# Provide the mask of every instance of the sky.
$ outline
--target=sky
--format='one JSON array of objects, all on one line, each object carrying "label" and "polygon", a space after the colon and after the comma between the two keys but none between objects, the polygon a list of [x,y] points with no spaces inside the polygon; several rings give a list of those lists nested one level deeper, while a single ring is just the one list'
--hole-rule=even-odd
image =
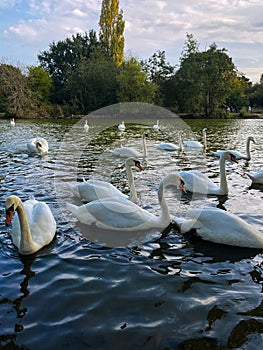
[{"label": "sky", "polygon": [[[167,61],[172,65],[178,65],[185,41],[187,33],[192,34],[199,44],[199,51],[205,51],[211,44],[215,43],[219,49],[225,48],[238,70],[254,83],[258,82],[263,72],[263,0],[120,0],[120,8],[123,12],[125,23],[125,57],[133,56],[140,60],[145,60],[149,58],[158,50],[165,51]],[[21,64],[25,66],[38,64],[37,56],[41,51],[48,50],[51,43],[63,40],[77,33],[84,33],[94,29],[98,34],[99,30],[98,25],[102,0],[0,0],[0,62],[14,65]]]}]

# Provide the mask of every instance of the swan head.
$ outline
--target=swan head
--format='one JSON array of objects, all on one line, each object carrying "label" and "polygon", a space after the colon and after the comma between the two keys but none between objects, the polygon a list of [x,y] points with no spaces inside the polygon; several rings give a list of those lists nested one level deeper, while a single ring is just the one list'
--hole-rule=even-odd
[{"label": "swan head", "polygon": [[142,139],[146,139],[149,138],[149,134],[146,132],[144,132],[142,136],[144,138]]},{"label": "swan head", "polygon": [[131,157],[127,159],[125,163],[126,167],[131,167],[135,166],[136,167],[140,170],[143,171],[141,170],[145,170],[144,169],[141,164],[140,161],[135,158]]},{"label": "swan head", "polygon": [[37,138],[36,142],[36,146],[39,151],[39,152],[44,153],[48,153],[48,143],[45,139],[41,138]]},{"label": "swan head", "polygon": [[184,185],[185,185],[184,181],[180,175],[178,173],[174,172],[167,175],[163,178],[163,183],[165,187],[172,186],[178,188],[176,189],[181,189],[181,191],[185,193],[187,192]]},{"label": "swan head", "polygon": [[224,153],[223,151],[220,157],[220,159],[226,160],[230,160],[235,163],[238,163],[236,156],[232,153],[228,151],[224,151]]},{"label": "swan head", "polygon": [[249,136],[248,139],[248,141],[253,141],[251,142],[256,143],[253,136]]},{"label": "swan head", "polygon": [[17,196],[13,195],[12,195],[7,198],[5,203],[6,213],[6,217],[5,224],[6,226],[10,226],[11,225],[14,213],[19,205],[21,201]]},{"label": "swan head", "polygon": [[207,128],[203,128],[202,132],[203,132],[204,135],[207,131]]}]

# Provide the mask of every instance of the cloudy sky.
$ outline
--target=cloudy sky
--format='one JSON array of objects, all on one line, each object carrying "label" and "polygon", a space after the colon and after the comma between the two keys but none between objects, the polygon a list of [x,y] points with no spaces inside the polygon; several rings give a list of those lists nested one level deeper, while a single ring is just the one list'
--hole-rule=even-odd
[{"label": "cloudy sky", "polygon": [[[204,52],[214,41],[219,48],[225,48],[239,71],[243,73],[254,83],[258,81],[263,71],[263,0],[124,0],[120,0],[120,7],[123,11],[125,22],[125,51],[127,56],[131,54],[139,59],[147,59],[158,50],[165,51],[168,62],[173,65],[178,64],[186,37],[186,33],[191,33],[199,43],[199,49]],[[91,30],[99,31],[98,23],[100,14],[101,0],[0,0],[0,58],[1,62],[13,64],[20,62],[26,65],[37,65],[37,55],[40,51],[47,50],[53,41],[63,40],[69,36]]]}]

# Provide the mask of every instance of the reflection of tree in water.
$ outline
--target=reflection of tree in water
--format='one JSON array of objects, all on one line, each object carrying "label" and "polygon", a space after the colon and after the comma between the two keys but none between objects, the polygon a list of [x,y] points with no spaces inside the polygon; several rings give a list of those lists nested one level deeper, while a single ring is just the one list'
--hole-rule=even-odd
[{"label": "reflection of tree in water", "polygon": [[[27,256],[25,257],[21,256],[21,262],[24,264],[23,268],[20,272],[21,275],[26,275],[20,285],[20,291],[22,294],[21,296],[13,300],[7,299],[9,298],[4,298],[0,300],[0,304],[7,304],[12,305],[12,307],[16,312],[16,320],[20,320],[24,317],[27,312],[27,308],[22,306],[23,301],[30,293],[29,288],[28,290],[28,285],[30,278],[35,276],[35,272],[31,270],[31,266],[34,260],[35,260],[35,256]],[[23,325],[19,321],[14,324],[14,334],[4,334],[0,335],[0,349],[21,349],[26,350],[29,349],[25,346],[20,346],[15,344],[16,337],[16,333],[23,331]]]}]

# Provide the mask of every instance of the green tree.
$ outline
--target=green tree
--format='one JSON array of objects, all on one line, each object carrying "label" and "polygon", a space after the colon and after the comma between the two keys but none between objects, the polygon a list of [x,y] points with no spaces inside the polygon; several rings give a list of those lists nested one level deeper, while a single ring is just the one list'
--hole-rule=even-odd
[{"label": "green tree", "polygon": [[260,82],[255,84],[252,86],[248,88],[246,92],[249,99],[249,102],[250,106],[257,108],[263,108],[263,75],[262,73],[260,80]]},{"label": "green tree", "polygon": [[154,103],[157,88],[156,84],[147,80],[147,75],[142,69],[140,63],[133,57],[128,60],[124,61],[118,76],[119,87],[118,94],[118,102],[135,102]]},{"label": "green tree", "polygon": [[124,59],[124,32],[125,22],[123,19],[123,14],[122,10],[119,10],[119,0],[102,0],[100,19],[99,21],[100,31],[99,35],[101,43],[104,45],[109,56],[115,63],[119,67],[122,63]]}]

